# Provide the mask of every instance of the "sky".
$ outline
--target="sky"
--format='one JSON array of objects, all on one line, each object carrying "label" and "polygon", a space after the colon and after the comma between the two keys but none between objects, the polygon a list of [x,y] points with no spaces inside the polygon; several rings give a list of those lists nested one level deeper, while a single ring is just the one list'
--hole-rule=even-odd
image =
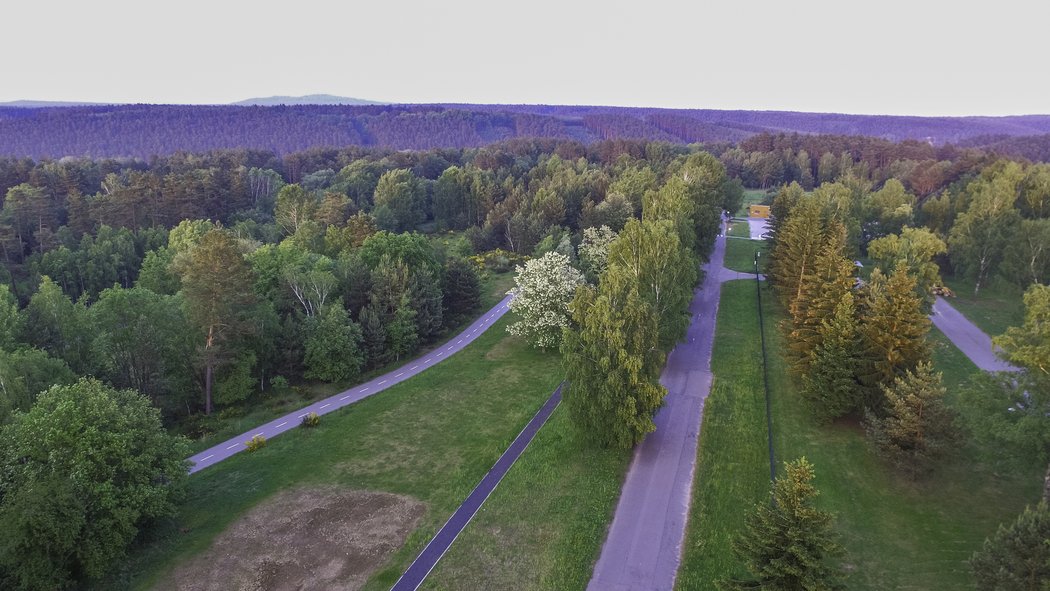
[{"label": "sky", "polygon": [[225,103],[252,97],[322,93],[401,103],[431,102],[606,105],[688,108],[780,110],[909,115],[1008,115],[1050,113],[1050,53],[1044,29],[1050,18],[1050,2],[1035,0],[968,3],[923,0],[866,2],[835,1],[569,0],[294,1],[277,4],[238,0],[184,0],[160,3],[147,0],[46,1],[5,4],[0,42],[0,102],[21,99],[102,102]]}]

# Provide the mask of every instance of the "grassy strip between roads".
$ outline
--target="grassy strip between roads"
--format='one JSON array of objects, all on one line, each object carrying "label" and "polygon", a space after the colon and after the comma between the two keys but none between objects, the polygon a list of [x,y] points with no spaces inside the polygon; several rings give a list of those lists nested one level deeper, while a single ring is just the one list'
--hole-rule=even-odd
[{"label": "grassy strip between roads", "polygon": [[754,265],[755,253],[760,251],[759,264],[760,271],[764,273],[768,260],[768,246],[765,240],[760,241],[731,239],[726,239],[724,266],[729,269],[742,272],[753,273],[755,269]]},{"label": "grassy strip between roads", "polygon": [[456,356],[382,393],[323,417],[319,428],[286,433],[258,452],[240,454],[190,478],[187,500],[180,509],[178,520],[135,552],[116,581],[108,581],[104,587],[147,588],[185,558],[208,549],[212,539],[252,506],[281,490],[301,486],[332,484],[352,489],[382,491],[408,495],[428,504],[423,521],[386,566],[374,576],[365,589],[387,589],[484,475],[562,379],[558,355],[536,351],[505,332],[508,319],[503,319]]},{"label": "grassy strip between roads", "polygon": [[999,278],[986,282],[975,297],[973,292],[974,282],[962,278],[944,277],[945,282],[953,291],[956,297],[947,299],[949,303],[983,331],[993,337],[1004,333],[1008,327],[1023,325],[1024,317],[1023,291],[1019,288]]},{"label": "grassy strip between roads", "polygon": [[728,230],[727,235],[733,237],[750,238],[750,224],[746,221],[733,221],[728,223]]},{"label": "grassy strip between roads", "polygon": [[[409,359],[402,359],[365,373],[354,381],[341,383],[326,383],[316,382],[292,389],[283,394],[257,394],[239,406],[219,413],[214,431],[205,436],[191,442],[191,451],[196,453],[305,406],[311,403],[336,394],[404,365]],[[507,272],[502,274],[490,274],[482,280],[482,299],[478,314],[485,313],[499,302],[514,285],[514,273]],[[478,316],[471,316],[456,326],[449,328],[444,335],[435,342],[415,353],[412,358],[425,356],[428,352],[443,345],[448,339],[457,334],[476,320]]]},{"label": "grassy strip between roads", "polygon": [[615,507],[631,455],[630,451],[595,449],[580,442],[574,433],[565,408],[560,407],[431,574],[423,588],[448,590],[469,589],[501,590],[538,589],[584,589],[590,578]]},{"label": "grassy strip between roads", "polygon": [[[867,445],[860,427],[853,421],[823,426],[815,424],[806,413],[780,354],[782,340],[774,327],[783,314],[769,291],[763,292],[770,351],[770,376],[773,399],[774,443],[778,464],[804,455],[815,465],[821,506],[837,514],[836,528],[846,552],[842,560],[849,589],[899,589],[954,590],[973,586],[966,560],[1001,523],[1013,520],[1023,507],[1039,498],[1040,466],[1024,470],[999,470],[982,460],[973,445],[967,445],[924,480],[915,483],[902,478],[883,465]],[[729,545],[752,505],[766,500],[769,488],[761,360],[754,282],[737,281],[724,284],[712,368],[715,376],[712,391],[706,402],[688,532],[677,583],[679,589],[711,589],[719,578],[742,573]],[[943,372],[950,393],[977,369],[935,329],[933,336],[936,366]]]}]

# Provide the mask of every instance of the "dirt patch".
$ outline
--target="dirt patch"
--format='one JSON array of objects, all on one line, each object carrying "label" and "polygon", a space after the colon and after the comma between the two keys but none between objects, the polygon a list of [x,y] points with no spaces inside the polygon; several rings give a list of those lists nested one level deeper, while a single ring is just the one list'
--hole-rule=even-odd
[{"label": "dirt patch", "polygon": [[425,512],[425,504],[409,497],[385,493],[346,490],[333,487],[315,487],[282,492],[253,508],[214,540],[210,549],[188,560],[174,570],[165,581],[154,587],[158,591],[210,591],[329,590],[346,591],[360,589],[375,570],[384,564],[388,557],[400,547]]},{"label": "dirt patch", "polygon": [[493,346],[491,348],[485,355],[485,360],[500,360],[509,357],[513,352],[512,348],[515,343],[516,338],[506,334],[502,339]]}]

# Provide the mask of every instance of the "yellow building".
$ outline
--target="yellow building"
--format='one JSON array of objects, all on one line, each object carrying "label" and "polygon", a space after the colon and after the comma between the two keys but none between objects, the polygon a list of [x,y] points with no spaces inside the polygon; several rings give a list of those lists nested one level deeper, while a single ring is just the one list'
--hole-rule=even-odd
[{"label": "yellow building", "polygon": [[749,205],[749,217],[758,218],[770,218],[770,207],[766,205]]}]

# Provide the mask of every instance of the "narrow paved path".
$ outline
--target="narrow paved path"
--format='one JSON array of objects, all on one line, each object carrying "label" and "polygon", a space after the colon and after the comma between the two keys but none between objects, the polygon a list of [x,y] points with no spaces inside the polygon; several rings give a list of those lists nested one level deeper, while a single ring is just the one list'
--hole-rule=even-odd
[{"label": "narrow paved path", "polygon": [[490,470],[394,585],[391,591],[415,591],[422,583],[437,563],[487,499],[515,462],[525,450],[536,434],[548,419],[561,400],[562,385],[559,386],[519,434]]},{"label": "narrow paved path", "polygon": [[407,362],[400,367],[364,383],[322,400],[313,403],[294,412],[276,419],[194,455],[189,458],[192,463],[191,474],[213,465],[246,449],[245,442],[258,434],[268,439],[299,426],[303,416],[312,412],[322,415],[364,399],[412,377],[461,350],[468,345],[506,313],[511,296],[508,295],[495,306],[459,334],[421,357]]},{"label": "narrow paved path", "polygon": [[672,590],[680,559],[689,509],[704,401],[710,390],[712,378],[710,364],[721,285],[725,281],[755,277],[723,268],[725,240],[724,234],[716,240],[715,249],[705,268],[706,276],[689,307],[693,319],[684,340],[670,353],[660,381],[668,390],[664,405],[655,416],[656,429],[637,447],[620,496],[609,532],[588,587],[590,591]]},{"label": "narrow paved path", "polygon": [[960,349],[978,368],[987,371],[1017,371],[1017,368],[998,357],[990,337],[982,331],[955,309],[942,297],[937,297],[930,317],[936,327],[942,331],[954,345]]}]

